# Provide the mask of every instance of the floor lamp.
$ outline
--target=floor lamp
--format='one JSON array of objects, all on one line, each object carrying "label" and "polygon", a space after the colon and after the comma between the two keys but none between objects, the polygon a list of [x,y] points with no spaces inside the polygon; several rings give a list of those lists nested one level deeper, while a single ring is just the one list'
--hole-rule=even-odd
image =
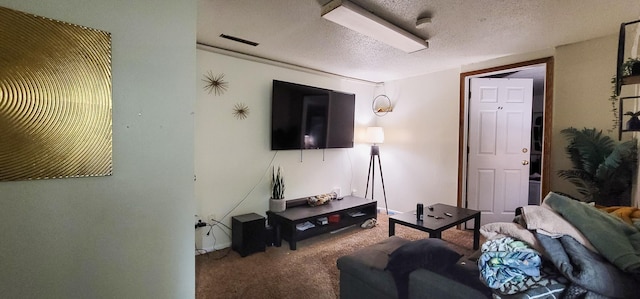
[{"label": "floor lamp", "polygon": [[369,188],[369,182],[371,182],[371,188],[372,200],[374,199],[374,195],[375,167],[375,159],[377,158],[380,174],[381,179],[386,211],[387,215],[389,214],[388,209],[385,186],[384,181],[380,159],[378,143],[379,144],[383,143],[384,139],[384,132],[382,127],[368,127],[366,133],[367,141],[372,143],[370,155],[370,160],[367,181],[367,185],[365,193],[365,198],[367,197]]}]

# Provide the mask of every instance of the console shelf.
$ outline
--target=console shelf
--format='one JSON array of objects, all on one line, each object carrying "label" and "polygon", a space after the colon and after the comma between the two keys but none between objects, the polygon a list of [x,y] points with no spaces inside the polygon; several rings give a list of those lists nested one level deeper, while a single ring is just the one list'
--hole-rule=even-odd
[{"label": "console shelf", "polygon": [[[350,196],[346,196],[341,200],[334,200],[327,204],[320,206],[312,207],[307,205],[306,201],[294,200],[292,205],[288,204],[287,210],[283,212],[267,212],[268,220],[269,224],[275,228],[276,238],[275,245],[279,247],[282,239],[288,240],[291,250],[296,250],[296,243],[301,240],[347,227],[353,225],[359,225],[368,219],[377,218],[377,202],[368,199]],[[324,217],[330,218],[331,215],[334,219],[339,217],[338,222],[332,222],[322,225],[318,223],[318,219]],[[299,230],[295,227],[299,224],[303,224],[308,221],[316,226],[303,230]],[[358,213],[359,215],[354,217],[352,213]]]}]

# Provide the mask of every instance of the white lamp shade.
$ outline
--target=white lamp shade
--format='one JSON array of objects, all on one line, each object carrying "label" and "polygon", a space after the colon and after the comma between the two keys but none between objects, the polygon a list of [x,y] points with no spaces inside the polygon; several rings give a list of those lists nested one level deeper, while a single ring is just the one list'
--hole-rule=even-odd
[{"label": "white lamp shade", "polygon": [[384,132],[382,127],[367,127],[366,136],[366,140],[370,143],[376,144],[380,144],[384,142]]}]

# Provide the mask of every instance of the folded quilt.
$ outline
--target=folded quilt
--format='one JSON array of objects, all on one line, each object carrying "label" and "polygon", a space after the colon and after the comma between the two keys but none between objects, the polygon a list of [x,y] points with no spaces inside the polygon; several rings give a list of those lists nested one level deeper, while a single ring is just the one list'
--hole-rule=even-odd
[{"label": "folded quilt", "polygon": [[567,286],[576,289],[573,284],[587,290],[589,294],[585,298],[598,297],[599,295],[614,298],[638,298],[634,296],[640,290],[637,283],[631,276],[624,273],[619,269],[606,261],[599,255],[587,249],[573,238],[567,235],[555,239],[537,232],[536,236],[548,254],[551,261],[556,267],[570,282]]},{"label": "folded quilt", "polygon": [[494,292],[504,296],[527,293],[525,294],[532,294],[529,290],[554,286],[553,289],[557,291],[560,287],[563,288],[569,282],[565,277],[561,275],[555,267],[550,261],[543,259],[541,268],[540,269],[540,276],[527,276],[521,281],[510,281],[504,284],[499,288],[494,290]]},{"label": "folded quilt", "polygon": [[482,245],[482,254],[478,261],[478,265],[480,272],[480,277],[486,285],[493,289],[498,289],[506,283],[512,281],[521,282],[528,276],[540,276],[541,255],[523,242],[510,237],[498,238],[500,239],[489,240]]},{"label": "folded quilt", "polygon": [[480,229],[480,233],[489,240],[501,238],[505,237],[509,237],[520,240],[526,243],[538,252],[542,252],[542,248],[532,232],[531,232],[518,223],[508,222],[496,222],[483,225]]},{"label": "folded quilt", "polygon": [[601,211],[594,207],[551,192],[545,199],[545,203],[561,215],[581,232],[586,237],[602,256],[622,270],[633,274],[640,281],[640,232],[637,228],[622,221],[618,218]]},{"label": "folded quilt", "polygon": [[537,287],[533,287],[519,293],[510,295],[493,294],[493,299],[553,299],[564,298],[563,294],[565,291],[565,285],[561,284],[552,284],[545,286]]},{"label": "folded quilt", "polygon": [[553,237],[558,237],[564,235],[568,235],[572,237],[589,249],[595,252],[598,252],[589,241],[578,229],[548,206],[545,201],[539,206],[526,206],[522,207],[522,215],[528,230],[533,230],[539,233]]}]

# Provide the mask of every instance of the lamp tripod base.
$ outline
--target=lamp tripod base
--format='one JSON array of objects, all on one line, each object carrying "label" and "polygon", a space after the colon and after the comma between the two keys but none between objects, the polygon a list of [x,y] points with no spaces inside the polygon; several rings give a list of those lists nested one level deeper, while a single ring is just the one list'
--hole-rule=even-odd
[{"label": "lamp tripod base", "polygon": [[375,172],[375,161],[377,156],[378,168],[379,166],[380,175],[382,186],[385,205],[385,208],[387,215],[389,214],[385,188],[383,174],[382,169],[379,152],[379,147],[376,145],[372,145],[371,150],[370,160],[367,181],[367,185],[365,193],[365,197],[366,199],[368,194],[369,188],[369,182],[371,182],[371,189],[372,201],[374,198],[374,192],[375,186],[374,188]]}]

